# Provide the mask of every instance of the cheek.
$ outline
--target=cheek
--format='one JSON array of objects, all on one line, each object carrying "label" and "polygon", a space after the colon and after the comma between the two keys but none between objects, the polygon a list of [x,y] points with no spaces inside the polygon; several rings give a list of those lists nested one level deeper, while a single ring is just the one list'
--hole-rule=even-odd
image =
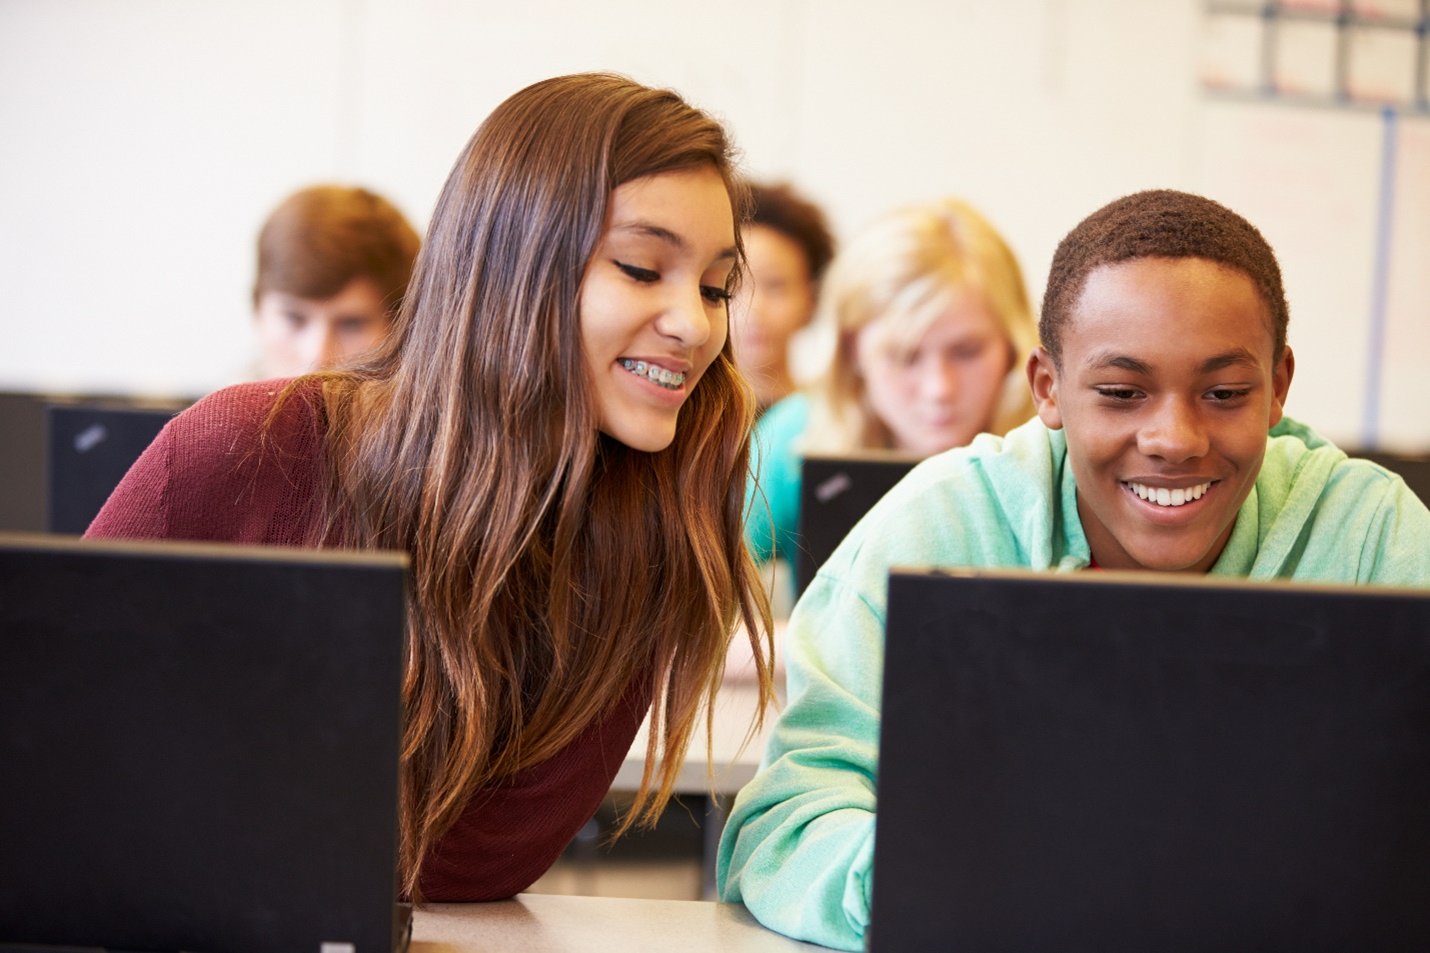
[{"label": "cheek", "polygon": [[804,292],[794,291],[785,293],[780,299],[777,311],[779,323],[786,334],[791,334],[808,322],[813,310],[813,301],[809,294]]},{"label": "cheek", "polygon": [[733,342],[733,346],[738,348],[743,319],[739,317],[731,317],[727,309],[717,309],[710,314],[711,334],[699,352],[700,372],[702,376],[719,356],[725,347],[727,340]]},{"label": "cheek", "polygon": [[884,416],[897,416],[894,412],[910,403],[913,376],[910,372],[887,361],[875,360],[873,370],[865,375],[865,384],[870,404],[885,412]]}]

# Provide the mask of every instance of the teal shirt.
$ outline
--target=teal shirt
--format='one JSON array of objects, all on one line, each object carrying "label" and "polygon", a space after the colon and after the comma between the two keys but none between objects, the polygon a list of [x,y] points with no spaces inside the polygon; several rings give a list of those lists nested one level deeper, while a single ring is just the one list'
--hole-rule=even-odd
[{"label": "teal shirt", "polygon": [[796,450],[798,441],[807,428],[809,417],[809,401],[803,394],[794,394],[770,406],[757,422],[751,443],[750,469],[752,476],[747,489],[745,537],[747,545],[757,561],[779,558],[793,563],[797,543],[802,465],[802,454]]},{"label": "teal shirt", "polygon": [[[758,776],[738,794],[721,841],[716,872],[724,900],[743,902],[763,924],[782,933],[841,949],[860,950],[869,918],[887,574],[890,565],[953,565],[1075,571],[1089,565],[1090,549],[1077,515],[1076,491],[1062,431],[1050,431],[1035,419],[1001,438],[981,434],[971,445],[926,460],[869,512],[834,553],[796,606],[786,634],[789,700],[768,743]],[[1261,579],[1285,578],[1352,584],[1430,587],[1430,513],[1397,475],[1364,460],[1352,460],[1314,432],[1287,419],[1272,431],[1257,481],[1238,514],[1231,537],[1210,574]]]}]

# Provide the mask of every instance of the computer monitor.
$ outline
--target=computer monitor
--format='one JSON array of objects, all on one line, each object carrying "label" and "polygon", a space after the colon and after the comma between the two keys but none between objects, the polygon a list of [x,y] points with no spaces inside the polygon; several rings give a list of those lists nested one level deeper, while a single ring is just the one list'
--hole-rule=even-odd
[{"label": "computer monitor", "polygon": [[397,555],[0,536],[0,929],[0,944],[247,953],[390,951],[402,925],[395,909],[405,558]]},{"label": "computer monitor", "polygon": [[168,418],[190,404],[188,399],[8,392],[0,394],[0,532],[25,533],[82,533],[100,505],[138,456]]},{"label": "computer monitor", "polygon": [[52,404],[47,406],[48,458],[48,531],[52,533],[80,535],[86,530],[114,489],[133,464],[175,414],[176,410],[120,405]]},{"label": "computer monitor", "polygon": [[1356,589],[1109,573],[1048,574],[958,571],[892,574],[889,587],[870,942],[873,953],[928,950],[1191,951],[1245,949],[1323,953],[1348,950],[1430,950],[1430,592]]},{"label": "computer monitor", "polygon": [[917,464],[918,459],[896,454],[868,452],[850,456],[806,455],[802,464],[798,537],[794,559],[796,595],[803,593],[819,569],[867,511]]}]

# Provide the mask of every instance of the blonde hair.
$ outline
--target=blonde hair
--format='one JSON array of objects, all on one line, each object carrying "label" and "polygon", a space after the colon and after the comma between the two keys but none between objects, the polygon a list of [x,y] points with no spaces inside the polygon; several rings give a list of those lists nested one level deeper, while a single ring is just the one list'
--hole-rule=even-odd
[{"label": "blonde hair", "polygon": [[964,201],[947,198],[903,209],[881,218],[841,249],[825,276],[820,301],[809,332],[828,355],[828,364],[809,389],[811,401],[810,422],[800,445],[804,452],[836,453],[891,446],[889,430],[869,407],[855,359],[854,340],[860,331],[877,321],[886,323],[888,343],[912,348],[934,322],[966,291],[976,294],[1004,331],[1011,351],[1009,372],[989,430],[999,435],[1032,417],[1033,403],[1022,373],[1022,362],[1039,341],[1020,267],[1013,253],[988,221]]}]

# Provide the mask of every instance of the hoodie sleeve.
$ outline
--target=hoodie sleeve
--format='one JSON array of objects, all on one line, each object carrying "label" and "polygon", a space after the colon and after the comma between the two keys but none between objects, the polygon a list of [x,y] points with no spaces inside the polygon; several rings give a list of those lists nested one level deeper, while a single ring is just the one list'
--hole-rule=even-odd
[{"label": "hoodie sleeve", "polygon": [[738,795],[721,842],[717,869],[723,900],[743,902],[764,925],[787,935],[844,950],[860,950],[869,916],[879,724],[879,690],[882,668],[882,616],[853,591],[827,576],[818,577],[797,607],[789,627],[790,698],[766,751],[760,773]]}]

